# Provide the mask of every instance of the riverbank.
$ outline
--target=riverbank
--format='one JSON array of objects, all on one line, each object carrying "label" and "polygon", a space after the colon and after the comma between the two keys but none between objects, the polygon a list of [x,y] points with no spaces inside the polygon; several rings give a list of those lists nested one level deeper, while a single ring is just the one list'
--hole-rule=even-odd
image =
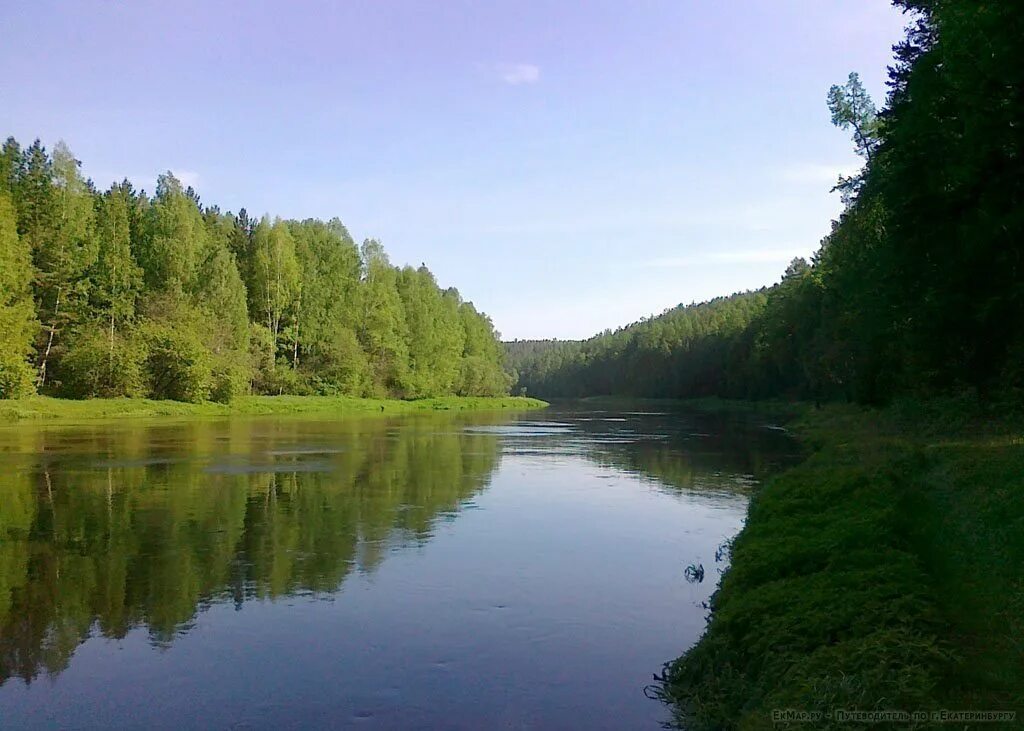
[{"label": "riverbank", "polygon": [[547,407],[547,402],[525,397],[446,397],[408,401],[387,399],[369,399],[346,397],[295,396],[245,396],[226,404],[208,402],[199,404],[141,399],[106,399],[70,400],[36,396],[24,399],[0,400],[0,423],[33,420],[75,421],[97,419],[155,417],[193,417],[314,413],[386,415],[432,411],[468,411],[525,410]]},{"label": "riverbank", "polygon": [[[714,598],[711,620],[702,641],[667,668],[662,691],[688,728],[759,728],[848,727],[837,710],[880,711],[1013,711],[1024,718],[1024,539],[1024,433],[1020,421],[949,403],[875,411],[840,406],[805,410],[788,425],[811,449],[806,461],[772,479],[753,500],[745,528],[733,544],[732,564]],[[805,717],[803,723],[773,723],[773,711],[785,709],[822,715]],[[896,718],[897,727],[915,727],[912,721]],[[930,717],[917,727],[934,727],[939,721]]]}]

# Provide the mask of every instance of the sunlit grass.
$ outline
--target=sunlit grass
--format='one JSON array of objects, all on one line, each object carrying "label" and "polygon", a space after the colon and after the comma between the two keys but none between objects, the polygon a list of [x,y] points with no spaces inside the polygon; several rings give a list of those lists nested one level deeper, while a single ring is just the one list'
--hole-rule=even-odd
[{"label": "sunlit grass", "polygon": [[[926,710],[941,708],[1024,711],[1024,543],[1024,448],[1016,419],[937,404],[903,405],[884,411],[845,406],[803,410],[793,427],[815,450],[805,462],[773,479],[754,499],[745,529],[734,543],[732,565],[714,599],[709,630],[696,646],[668,668],[662,694],[675,705],[678,720],[689,728],[772,728],[771,711],[780,707],[827,713],[840,708]],[[815,727],[843,726],[825,717]]]},{"label": "sunlit grass", "polygon": [[430,411],[495,410],[537,409],[547,405],[544,401],[523,397],[445,397],[407,401],[327,396],[248,396],[239,398],[229,404],[209,403],[192,404],[174,401],[160,401],[141,399],[109,399],[69,400],[41,397],[0,401],[0,421],[41,420],[62,420],[73,421],[94,419],[171,416],[177,417],[308,413],[363,414],[397,414]]}]

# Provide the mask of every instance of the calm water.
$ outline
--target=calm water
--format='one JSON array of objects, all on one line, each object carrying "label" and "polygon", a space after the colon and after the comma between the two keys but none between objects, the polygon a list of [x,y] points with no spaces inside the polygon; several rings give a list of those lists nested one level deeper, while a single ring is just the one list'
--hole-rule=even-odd
[{"label": "calm water", "polygon": [[[719,578],[715,550],[740,528],[754,480],[794,453],[785,435],[753,420],[654,412],[650,406],[617,412],[559,408],[525,414],[331,420],[323,416],[0,428],[0,728],[112,728],[623,729],[656,728],[667,713],[642,693],[653,672],[697,640],[705,622],[704,602]],[[703,583],[687,582],[684,570],[693,561],[707,569]]]}]

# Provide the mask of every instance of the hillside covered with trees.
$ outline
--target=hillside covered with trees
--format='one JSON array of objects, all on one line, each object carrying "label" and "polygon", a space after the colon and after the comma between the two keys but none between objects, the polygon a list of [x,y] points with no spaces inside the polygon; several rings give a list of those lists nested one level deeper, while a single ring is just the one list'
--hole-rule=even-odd
[{"label": "hillside covered with trees", "polygon": [[859,174],[839,180],[836,188],[847,205],[811,261],[794,260],[777,286],[669,311],[660,316],[583,342],[507,344],[522,389],[540,397],[609,394],[673,397],[790,397],[884,403],[895,397],[973,393],[981,397],[1019,400],[1024,386],[1024,48],[1024,14],[1012,3],[980,3],[963,0],[896,0],[910,20],[905,39],[896,47],[885,108],[878,112],[855,74],[829,91],[827,102],[835,125],[850,132],[864,166]]},{"label": "hillside covered with trees", "polygon": [[358,247],[341,221],[252,219],[243,208],[236,216],[202,202],[170,173],[160,176],[153,197],[123,181],[102,192],[81,175],[79,162],[63,142],[50,154],[38,140],[25,149],[10,137],[0,151],[0,397],[13,398],[38,392],[73,398],[129,396],[194,401],[228,401],[242,393],[334,394],[412,398],[446,395],[500,395],[508,390],[501,349],[491,321],[453,288],[442,290],[427,267],[393,267],[380,243],[370,238]]}]

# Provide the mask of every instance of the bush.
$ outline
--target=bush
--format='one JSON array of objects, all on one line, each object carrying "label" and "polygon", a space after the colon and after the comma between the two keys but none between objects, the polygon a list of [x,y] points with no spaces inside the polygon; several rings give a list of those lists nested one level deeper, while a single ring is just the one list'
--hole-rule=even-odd
[{"label": "bush", "polygon": [[0,398],[5,399],[19,398],[35,394],[35,375],[34,370],[24,358],[6,353],[0,352]]},{"label": "bush", "polygon": [[333,396],[338,395],[356,396],[363,395],[369,386],[369,362],[354,333],[348,328],[339,328],[324,348],[313,358],[306,361],[304,366],[309,372],[308,380],[313,391],[319,395]]},{"label": "bush", "polygon": [[71,339],[60,361],[58,370],[61,383],[61,396],[73,398],[85,398],[140,397],[145,395],[147,386],[145,369],[146,349],[137,333],[116,336],[111,340],[108,333],[94,330],[75,334]]},{"label": "bush", "polygon": [[214,386],[213,368],[214,356],[193,332],[150,323],[144,330],[148,353],[145,361],[151,397],[196,403],[209,400]]},{"label": "bush", "polygon": [[29,396],[35,393],[36,370],[30,364],[33,337],[38,331],[38,323],[35,318],[31,298],[26,295],[25,298],[12,304],[7,301],[14,295],[0,287],[0,398],[7,399]]},{"label": "bush", "polygon": [[297,395],[313,395],[316,391],[305,375],[285,365],[278,365],[273,370],[260,372],[256,375],[255,390],[259,393],[269,395],[280,395],[284,394]]},{"label": "bush", "polygon": [[211,400],[221,403],[229,403],[239,396],[246,395],[250,389],[251,369],[246,365],[223,357],[217,359],[212,370],[213,385],[210,396]]}]

